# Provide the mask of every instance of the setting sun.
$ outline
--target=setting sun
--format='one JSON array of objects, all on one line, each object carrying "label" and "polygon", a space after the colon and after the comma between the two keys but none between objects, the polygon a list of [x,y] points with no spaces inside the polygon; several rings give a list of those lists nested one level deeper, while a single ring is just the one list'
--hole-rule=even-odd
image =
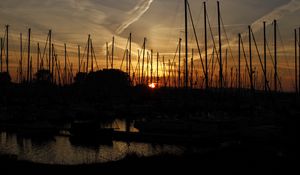
[{"label": "setting sun", "polygon": [[113,174],[123,174],[141,169],[140,174],[161,172],[190,174],[196,172],[215,174],[242,172],[266,172],[272,174],[279,172],[293,172],[296,157],[300,107],[300,0],[118,0],[42,0],[1,0],[0,7],[0,170],[3,174],[16,174],[22,169],[31,174],[49,174],[55,172],[73,174],[91,174],[102,172],[109,172]]},{"label": "setting sun", "polygon": [[157,87],[156,86],[155,83],[152,83],[148,85],[149,87],[153,89]]}]

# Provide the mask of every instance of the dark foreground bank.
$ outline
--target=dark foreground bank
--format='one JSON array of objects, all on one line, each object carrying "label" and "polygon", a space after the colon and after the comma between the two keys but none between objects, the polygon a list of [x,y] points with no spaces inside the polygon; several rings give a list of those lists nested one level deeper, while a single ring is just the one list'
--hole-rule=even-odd
[{"label": "dark foreground bank", "polygon": [[260,146],[259,147],[251,145],[251,146],[236,145],[232,147],[203,154],[191,154],[187,153],[181,156],[169,155],[163,155],[151,157],[138,157],[134,155],[128,156],[122,160],[113,162],[97,164],[79,165],[48,165],[23,161],[18,161],[14,156],[0,155],[1,174],[14,174],[18,173],[35,174],[87,174],[114,174],[118,173],[143,174],[169,174],[173,173],[180,174],[197,174],[201,173],[210,174],[220,173],[239,174],[291,174],[291,172],[295,173],[296,166],[293,153],[284,151],[274,150]]}]

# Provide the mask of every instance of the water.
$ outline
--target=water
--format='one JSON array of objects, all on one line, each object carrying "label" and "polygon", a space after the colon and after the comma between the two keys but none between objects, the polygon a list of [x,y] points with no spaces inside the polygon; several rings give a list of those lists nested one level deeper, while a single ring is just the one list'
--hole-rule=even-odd
[{"label": "water", "polygon": [[[24,138],[12,133],[1,132],[0,137],[0,154],[8,154],[17,155],[19,160],[28,160],[34,162],[49,164],[58,164],[73,165],[80,164],[99,163],[119,160],[124,158],[127,154],[134,154],[138,156],[152,156],[166,153],[178,155],[183,153],[185,149],[184,147],[174,145],[141,143],[135,142],[131,142],[113,141],[111,145],[96,145],[91,146],[75,145],[70,142],[69,137],[63,136],[56,136],[51,139],[37,140],[30,138]],[[125,130],[126,124],[120,120],[115,122],[111,125],[121,131]],[[130,130],[136,132],[138,131],[131,125]]]},{"label": "water", "polygon": [[[126,127],[127,123],[126,120],[116,119],[116,120],[112,122],[112,127],[117,131],[126,131]],[[134,126],[134,121],[128,121],[129,123],[129,131],[132,132],[139,132],[138,129],[137,130]]]}]

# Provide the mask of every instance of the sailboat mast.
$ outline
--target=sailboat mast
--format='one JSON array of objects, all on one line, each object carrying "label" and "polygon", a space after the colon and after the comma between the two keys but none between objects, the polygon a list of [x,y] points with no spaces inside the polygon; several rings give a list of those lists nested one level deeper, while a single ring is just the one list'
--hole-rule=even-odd
[{"label": "sailboat mast", "polygon": [[32,61],[32,57],[30,57],[30,70],[29,68],[30,72],[29,76],[30,74],[29,79],[31,83],[32,81],[32,74],[33,70]]},{"label": "sailboat mast", "polygon": [[80,45],[78,45],[78,73],[80,73],[80,65],[81,67],[80,60],[80,56],[81,58],[80,51]]},{"label": "sailboat mast", "polygon": [[263,24],[264,32],[264,85],[265,83],[264,87],[265,93],[267,90],[268,83],[267,80],[267,49],[266,44],[267,46],[266,39],[266,23],[264,20]]},{"label": "sailboat mast", "polygon": [[141,52],[138,48],[138,64],[137,62],[138,70],[138,79],[137,79],[139,84],[141,84],[141,78],[140,65],[140,58],[141,60],[140,56],[141,58],[140,54],[141,56]]},{"label": "sailboat mast", "polygon": [[222,45],[221,30],[221,21],[220,6],[219,1],[217,1],[218,15],[218,26],[219,42],[219,60],[220,58],[219,63],[219,83],[220,88],[223,88],[223,73],[222,58]]},{"label": "sailboat mast", "polygon": [[108,42],[106,42],[106,69],[108,69],[109,65],[109,52],[108,49],[109,51],[108,46]]},{"label": "sailboat mast", "polygon": [[165,64],[165,60],[163,55],[163,75],[164,87],[166,87],[166,78],[165,71],[166,71]]},{"label": "sailboat mast", "polygon": [[[23,50],[22,37],[22,33],[20,33],[20,69],[19,67],[20,71],[19,69],[19,74],[20,84],[23,80]],[[1,44],[2,46],[2,42],[1,40]],[[2,57],[1,55],[1,59],[2,61]],[[2,47],[1,48],[2,50]]]},{"label": "sailboat mast", "polygon": [[225,74],[223,78],[224,80],[223,79],[224,83],[224,86],[227,87],[228,87],[228,50],[226,47],[225,54]]},{"label": "sailboat mast", "polygon": [[40,47],[38,42],[37,44],[37,73],[39,71],[40,67]]},{"label": "sailboat mast", "polygon": [[146,69],[146,84],[150,83],[148,82],[149,78],[149,53],[147,50],[147,56]]},{"label": "sailboat mast", "polygon": [[31,40],[30,42],[31,38],[31,30],[29,27],[28,32],[28,53],[27,68],[27,81],[30,82],[30,44]]},{"label": "sailboat mast", "polygon": [[238,88],[241,89],[241,35],[239,32],[238,37],[238,41],[239,39],[238,46]]},{"label": "sailboat mast", "polygon": [[153,81],[153,50],[151,49],[150,63],[150,83],[154,82]]},{"label": "sailboat mast", "polygon": [[52,40],[51,42],[52,37],[51,39],[52,35],[52,31],[50,29],[49,32],[49,61],[48,68],[50,73],[51,67],[51,50],[52,42],[51,44]]},{"label": "sailboat mast", "polygon": [[127,48],[125,51],[126,60],[125,58],[126,62],[126,72],[128,75],[128,70],[129,72],[128,68],[129,56],[129,51]]},{"label": "sailboat mast", "polygon": [[156,70],[157,68],[156,73],[157,73],[156,80],[157,86],[158,88],[159,76],[159,71],[158,73],[159,67],[159,52],[157,52],[157,66]]},{"label": "sailboat mast", "polygon": [[208,53],[207,49],[208,51],[207,42],[207,15],[206,6],[206,2],[203,2],[204,6],[204,23],[205,37],[204,35],[205,39],[205,86],[207,90],[209,88],[208,75],[208,55],[207,51]]},{"label": "sailboat mast", "polygon": [[67,53],[66,42],[64,45],[64,85],[66,85],[67,81]]},{"label": "sailboat mast", "polygon": [[171,86],[171,62],[169,58],[169,71],[168,69],[169,73],[168,77],[169,83],[169,89]]},{"label": "sailboat mast", "polygon": [[91,59],[91,72],[94,72],[94,59],[93,50],[94,52],[93,46],[92,39],[90,39],[90,45]]},{"label": "sailboat mast", "polygon": [[114,51],[115,39],[113,35],[112,42],[112,57],[111,68],[114,69]]},{"label": "sailboat mast", "polygon": [[277,92],[277,76],[278,78],[277,73],[277,20],[274,20],[274,70],[275,68],[274,73],[274,91]]},{"label": "sailboat mast", "polygon": [[297,95],[298,93],[298,74],[297,76],[298,73],[297,66],[298,68],[297,63],[297,58],[298,60],[297,53],[297,31],[295,28],[294,32],[295,36],[295,91]]},{"label": "sailboat mast", "polygon": [[70,68],[70,72],[69,79],[68,80],[70,84],[74,83],[72,82],[73,78],[73,63],[71,63]]},{"label": "sailboat mast", "polygon": [[144,65],[145,53],[145,49],[146,45],[145,47],[146,43],[146,38],[144,38],[143,49],[142,63],[142,73],[141,77],[142,75],[141,81],[142,85],[144,82]]},{"label": "sailboat mast", "polygon": [[178,64],[178,88],[182,87],[181,86],[181,43],[182,39],[180,38],[179,37],[179,41],[178,45],[179,49]]},{"label": "sailboat mast", "polygon": [[54,75],[55,71],[54,73],[54,61],[55,57],[54,53],[55,55],[54,49],[54,45],[52,42],[51,56],[52,61],[50,62],[52,62],[51,67],[52,70],[50,71],[52,72],[51,77],[52,83],[54,83],[56,78]]},{"label": "sailboat mast", "polygon": [[191,65],[191,72],[190,83],[190,87],[193,88],[193,78],[194,64],[194,59],[193,61],[194,57],[193,59],[194,55],[194,49],[192,49]]},{"label": "sailboat mast", "polygon": [[253,75],[252,60],[252,45],[251,41],[252,43],[251,34],[251,27],[249,24],[248,28],[249,32],[249,53],[250,69],[250,84],[252,92],[254,90],[253,81]]},{"label": "sailboat mast", "polygon": [[1,63],[0,67],[0,71],[2,74],[3,68],[3,57],[2,59],[3,55],[3,38],[1,38],[0,41],[1,42],[0,45],[0,65]]},{"label": "sailboat mast", "polygon": [[130,80],[131,78],[131,61],[132,47],[132,33],[130,33],[129,40],[129,68],[128,73]]},{"label": "sailboat mast", "polygon": [[8,75],[9,73],[9,56],[8,41],[8,34],[9,30],[8,32],[9,28],[9,25],[6,25],[6,68]]},{"label": "sailboat mast", "polygon": [[188,4],[188,0],[185,0],[185,58],[186,56],[185,61],[185,88],[188,88],[188,10],[187,6]]},{"label": "sailboat mast", "polygon": [[[298,41],[298,50],[299,54],[298,55],[299,59],[299,63],[298,72],[299,70],[298,77],[299,82],[298,86],[300,89],[300,27],[299,29],[299,33],[298,31],[299,35],[298,38],[299,36]],[[300,91],[299,92],[300,94]]]},{"label": "sailboat mast", "polygon": [[87,75],[88,73],[89,65],[89,61],[90,47],[90,33],[88,36],[88,44],[87,53],[87,57],[86,70]]}]

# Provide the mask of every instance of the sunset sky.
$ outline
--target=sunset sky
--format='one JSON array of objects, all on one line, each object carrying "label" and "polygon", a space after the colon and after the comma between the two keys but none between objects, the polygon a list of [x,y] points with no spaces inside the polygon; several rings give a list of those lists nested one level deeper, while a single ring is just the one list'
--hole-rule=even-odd
[{"label": "sunset sky", "polygon": [[[19,36],[21,31],[23,34],[23,40],[24,48],[26,48],[27,31],[29,27],[32,29],[32,51],[33,57],[35,57],[36,47],[36,42],[45,43],[47,36],[48,30],[52,28],[53,34],[54,42],[58,51],[58,55],[63,57],[63,44],[67,43],[70,60],[76,65],[77,45],[85,46],[88,34],[91,34],[92,39],[97,58],[103,60],[98,63],[104,67],[105,51],[105,42],[111,42],[113,36],[115,36],[117,49],[116,57],[122,57],[123,53],[122,48],[125,48],[129,33],[132,32],[134,45],[133,50],[136,53],[138,49],[142,46],[143,38],[147,37],[147,49],[151,49],[166,56],[166,59],[172,59],[177,46],[178,38],[180,37],[184,38],[184,0],[74,0],[1,0],[0,7],[0,26],[2,26],[0,31],[1,37],[4,37],[6,23],[10,25],[10,51],[11,62],[15,64],[19,58]],[[272,51],[272,45],[272,21],[277,18],[279,27],[280,37],[278,41],[280,56],[285,58],[279,61],[282,71],[282,76],[289,73],[284,68],[288,66],[293,74],[293,65],[294,29],[299,27],[300,4],[300,0],[220,0],[222,18],[224,23],[223,34],[226,32],[228,40],[224,38],[223,44],[224,50],[228,47],[229,42],[234,56],[236,56],[237,44],[236,40],[238,33],[244,33],[244,39],[247,44],[247,26],[251,24],[255,33],[260,48],[262,49],[262,21],[267,21],[268,27],[268,41]],[[195,0],[188,0],[191,6],[201,48],[203,51],[203,1]],[[216,0],[207,1],[209,19],[213,28],[213,35],[217,43],[217,33],[216,29],[217,21]],[[189,36],[191,48],[196,46],[194,37],[191,33]],[[211,35],[209,32],[209,45],[212,49]]]}]

